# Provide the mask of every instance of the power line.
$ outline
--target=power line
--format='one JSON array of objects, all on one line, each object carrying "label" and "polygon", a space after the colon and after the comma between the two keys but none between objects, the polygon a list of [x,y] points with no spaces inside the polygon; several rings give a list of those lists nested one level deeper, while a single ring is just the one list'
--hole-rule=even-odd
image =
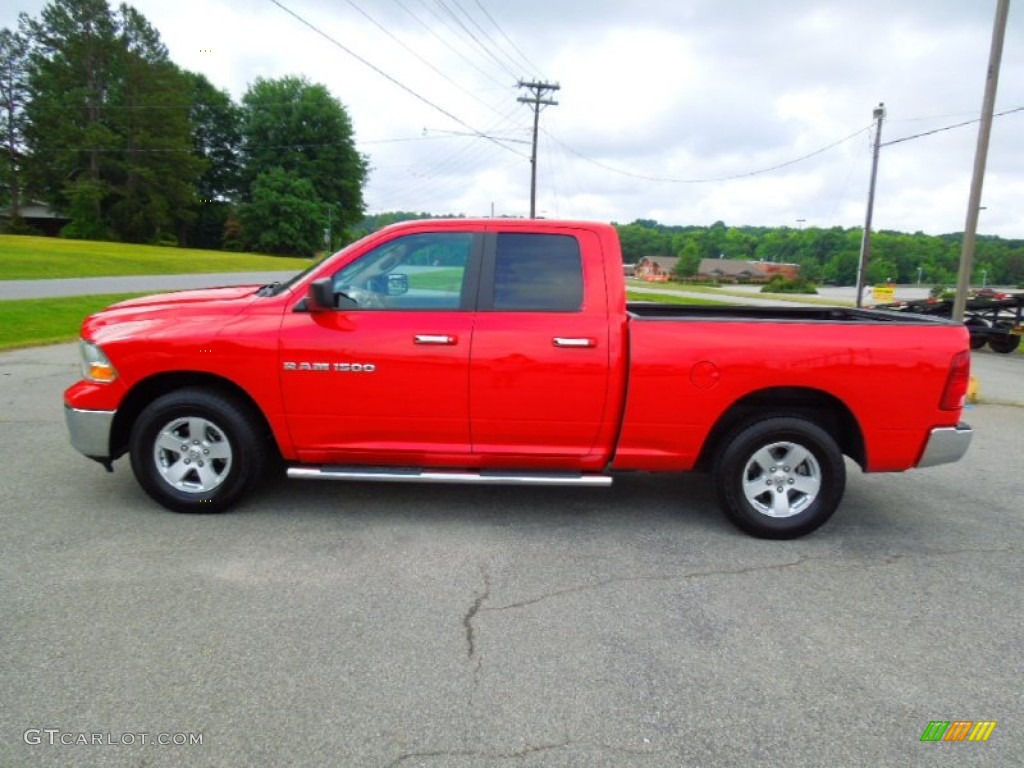
[{"label": "power line", "polygon": [[[458,9],[474,28],[478,30],[486,39],[491,45],[488,50],[492,49],[501,53],[512,67],[518,67],[520,66],[494,39],[459,2],[459,0],[450,0],[454,6]],[[511,69],[506,68],[502,65],[508,73],[515,75]]]},{"label": "power line", "polygon": [[[980,122],[980,118],[975,118],[970,120],[905,137],[885,142],[881,145],[882,147],[894,145],[915,139],[944,132],[971,125]],[[994,117],[999,117],[1017,112],[1024,111],[1024,106],[1022,106],[994,114]]]},{"label": "power line", "polygon": [[531,70],[535,73],[539,73],[539,69],[519,48],[482,4],[480,0],[474,0],[476,4],[492,24],[509,44],[512,48],[527,65],[527,68]]},{"label": "power line", "polygon": [[500,114],[498,109],[484,101],[443,72],[426,59],[355,3],[354,0],[346,0],[347,3],[384,33],[433,71],[465,94],[490,110]]},{"label": "power line", "polygon": [[465,33],[468,39],[474,43],[484,54],[492,60],[503,70],[512,77],[516,78],[516,73],[508,67],[506,63],[502,61],[485,45],[480,40],[445,3],[444,0],[433,0],[437,5],[444,10]]},{"label": "power line", "polygon": [[481,137],[499,146],[508,151],[526,158],[524,154],[482,133],[469,124],[406,85],[352,50],[295,12],[285,6],[278,0],[268,0],[273,4],[322,37],[412,96]]},{"label": "power line", "polygon": [[667,183],[690,184],[709,183],[736,180],[760,175],[794,165],[814,157],[852,140],[870,129],[870,125],[862,128],[846,137],[801,157],[773,166],[748,172],[719,177],[696,179],[682,179],[678,178],[649,176],[632,172],[603,163],[586,156],[561,141],[549,132],[545,130],[546,135],[565,149],[585,161],[603,169],[626,176],[642,180]]},{"label": "power line", "polygon": [[[484,77],[503,90],[507,89],[508,85],[500,82],[490,74],[479,67],[460,50],[454,46],[429,25],[421,19],[400,0],[393,0],[397,5],[409,15],[429,33],[436,38],[449,49]],[[431,12],[437,14],[428,7],[427,10]]]}]

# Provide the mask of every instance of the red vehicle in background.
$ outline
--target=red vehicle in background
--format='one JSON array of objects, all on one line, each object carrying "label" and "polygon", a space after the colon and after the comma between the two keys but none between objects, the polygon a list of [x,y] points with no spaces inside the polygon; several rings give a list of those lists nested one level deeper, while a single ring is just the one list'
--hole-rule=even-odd
[{"label": "red vehicle in background", "polygon": [[816,529],[833,514],[845,490],[844,453],[869,472],[895,472],[958,460],[968,448],[972,430],[959,420],[969,377],[968,333],[961,324],[895,313],[838,308],[686,307],[627,303],[619,243],[613,227],[596,223],[490,219],[422,221],[394,225],[369,236],[282,284],[187,291],[125,301],[87,318],[82,327],[83,378],[64,393],[72,444],[107,467],[127,452],[137,480],[152,498],[175,511],[222,511],[251,491],[279,460],[292,478],[483,484],[609,485],[618,471],[708,471],[726,515],[741,528],[757,536],[788,539]]}]

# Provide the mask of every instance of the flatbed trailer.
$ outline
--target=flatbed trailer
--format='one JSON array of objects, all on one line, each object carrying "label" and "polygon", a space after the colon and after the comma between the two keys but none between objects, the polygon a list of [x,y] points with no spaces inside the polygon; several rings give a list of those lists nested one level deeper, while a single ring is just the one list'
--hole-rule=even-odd
[{"label": "flatbed trailer", "polygon": [[[970,347],[977,350],[987,344],[994,352],[1011,353],[1019,347],[1024,329],[1024,293],[1009,293],[986,297],[968,297],[965,309],[964,321],[970,334]],[[904,301],[875,306],[881,309],[952,318],[954,301],[950,299],[923,299],[925,300]]]}]

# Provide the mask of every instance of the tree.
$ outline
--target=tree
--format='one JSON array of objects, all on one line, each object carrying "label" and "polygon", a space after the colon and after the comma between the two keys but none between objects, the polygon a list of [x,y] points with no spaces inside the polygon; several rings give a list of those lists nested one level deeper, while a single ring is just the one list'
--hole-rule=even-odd
[{"label": "tree", "polygon": [[331,219],[338,229],[358,224],[363,218],[364,205],[362,191],[367,176],[367,160],[355,149],[352,125],[345,107],[331,95],[324,85],[310,83],[303,78],[287,77],[277,80],[256,79],[242,98],[242,130],[245,161],[242,174],[243,198],[255,200],[255,181],[275,167],[311,184],[316,198],[321,204],[320,217],[326,226],[329,206]]},{"label": "tree", "polygon": [[678,260],[675,266],[675,271],[677,276],[683,278],[691,278],[697,275],[700,267],[701,257],[699,247],[694,240],[689,240],[678,253]]},{"label": "tree", "polygon": [[214,87],[204,75],[186,71],[184,75],[189,85],[189,117],[194,143],[195,153],[205,161],[205,168],[198,182],[198,193],[202,199],[234,200],[240,188],[241,158],[241,128],[242,112],[227,92]]},{"label": "tree", "polygon": [[21,160],[26,120],[24,110],[28,97],[28,41],[24,35],[5,28],[0,31],[0,137],[6,157],[3,166],[3,175],[9,194],[12,229],[17,230],[21,225],[20,213],[21,199]]},{"label": "tree", "polygon": [[30,100],[26,107],[30,177],[53,207],[69,212],[72,220],[63,233],[68,236],[148,242],[174,239],[194,214],[194,185],[203,162],[194,156],[188,117],[188,81],[171,61],[155,29],[134,8],[122,4],[115,15],[104,0],[52,0],[37,20],[20,17],[33,45],[29,63]]},{"label": "tree", "polygon": [[47,200],[59,210],[68,210],[72,216],[72,234],[104,239],[113,235],[103,219],[103,203],[106,197],[106,184],[102,181],[106,151],[115,148],[115,135],[105,123],[109,84],[115,81],[116,33],[114,21],[105,0],[55,0],[43,9],[40,20],[32,20],[23,14],[20,18],[32,41],[29,71],[30,100],[26,106],[26,144],[31,155],[30,176]]},{"label": "tree", "polygon": [[119,138],[123,150],[114,154],[110,164],[111,197],[108,216],[112,226],[122,239],[133,242],[176,242],[184,239],[184,230],[195,215],[195,186],[205,161],[194,155],[189,118],[190,98],[189,82],[180,69],[171,62],[156,30],[132,7],[121,5],[117,17],[118,41],[117,60],[118,80],[112,84],[110,93],[111,115],[109,123]]},{"label": "tree", "polygon": [[245,246],[255,251],[279,255],[312,256],[319,247],[322,219],[321,204],[311,181],[280,168],[274,168],[260,175],[252,184],[250,201],[240,205],[239,212]]}]

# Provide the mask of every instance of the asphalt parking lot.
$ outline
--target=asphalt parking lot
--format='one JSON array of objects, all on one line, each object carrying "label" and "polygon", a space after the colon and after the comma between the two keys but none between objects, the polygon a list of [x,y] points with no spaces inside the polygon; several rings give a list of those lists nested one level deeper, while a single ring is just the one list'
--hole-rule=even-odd
[{"label": "asphalt parking lot", "polygon": [[[137,487],[124,460],[112,475],[76,454],[66,440],[60,392],[78,377],[74,345],[0,353],[0,515],[4,531],[0,546],[0,765],[5,766],[540,766],[868,766],[1024,764],[1024,592],[1022,585],[1024,408],[1012,406],[1022,370],[1020,356],[977,355],[982,385],[1010,393],[972,407],[964,417],[976,427],[975,444],[961,463],[899,475],[851,475],[845,501],[829,525],[802,541],[768,542],[745,537],[723,521],[704,477],[628,477],[609,490],[382,486],[294,482],[277,485],[225,516],[181,516],[156,507]],[[986,743],[922,743],[929,721],[997,721]]]}]

